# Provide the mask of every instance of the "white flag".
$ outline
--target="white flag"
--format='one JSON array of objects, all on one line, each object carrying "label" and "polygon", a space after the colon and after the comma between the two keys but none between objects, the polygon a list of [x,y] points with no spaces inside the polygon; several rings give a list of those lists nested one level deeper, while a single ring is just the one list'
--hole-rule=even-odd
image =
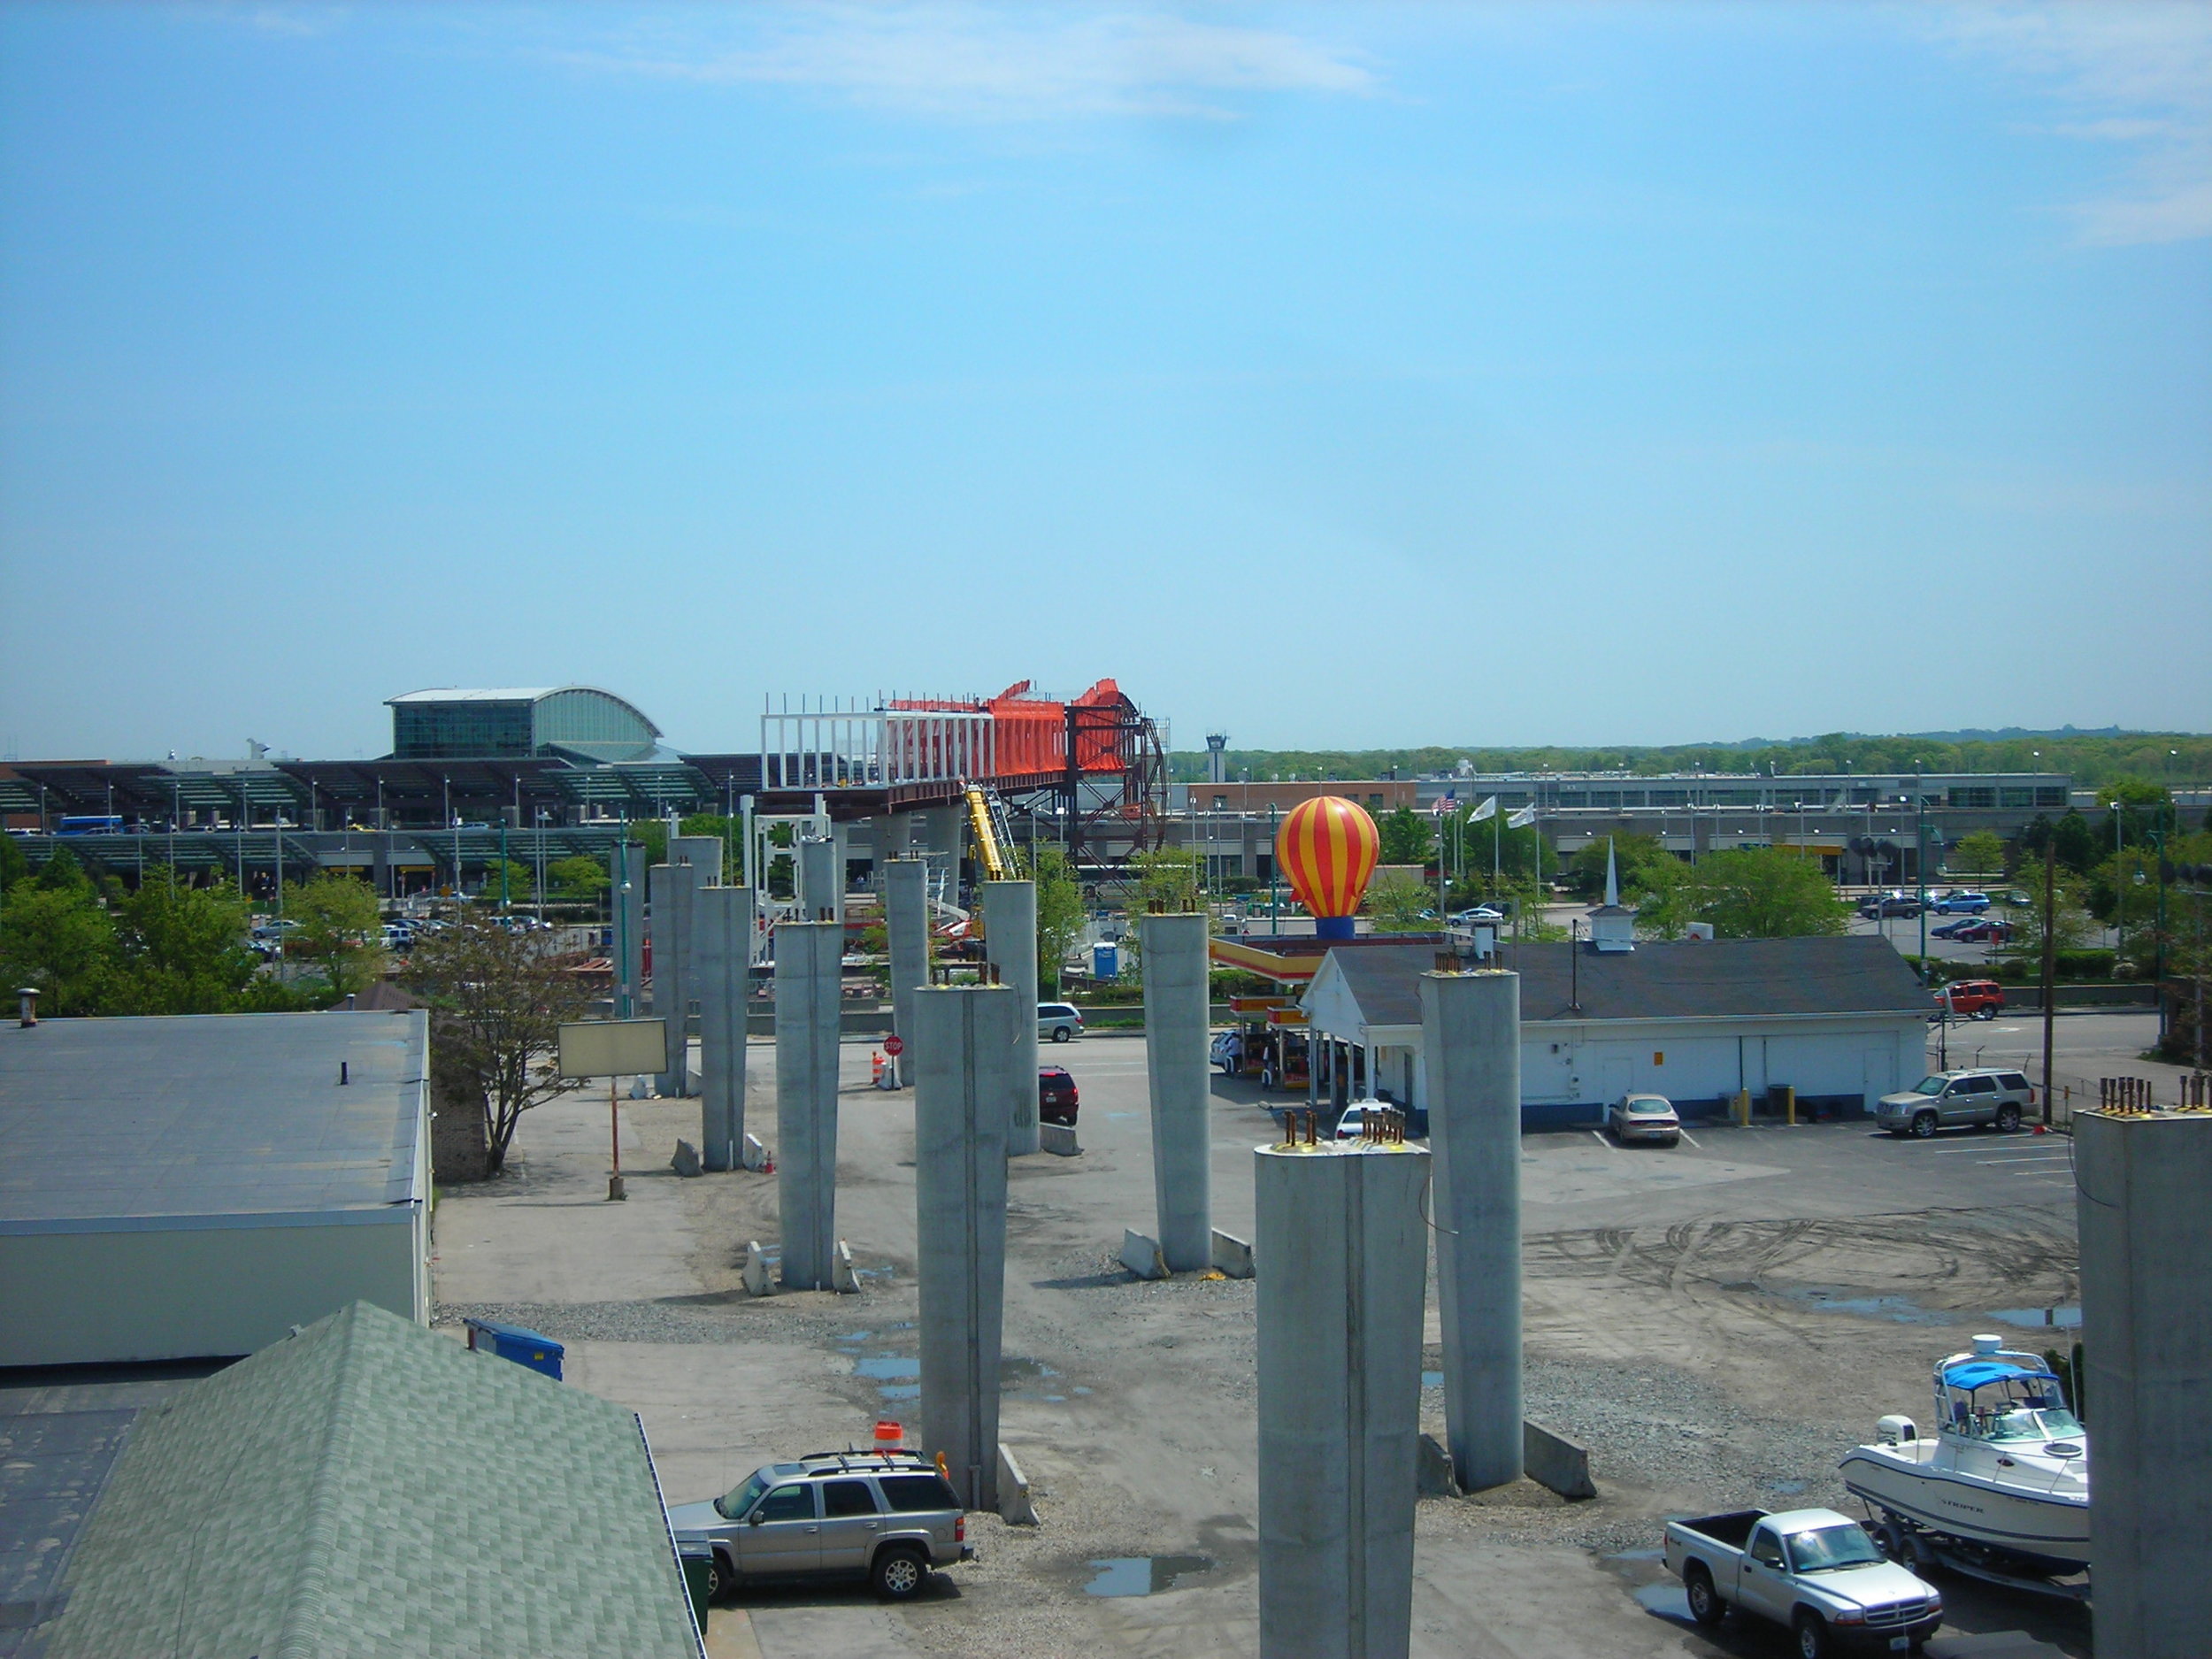
[{"label": "white flag", "polygon": [[1471,812],[1469,818],[1470,823],[1486,820],[1494,816],[1498,810],[1497,797],[1494,795],[1484,801]]},{"label": "white flag", "polygon": [[1527,826],[1535,821],[1537,811],[1535,805],[1532,803],[1512,814],[1506,821],[1506,827],[1518,828]]}]

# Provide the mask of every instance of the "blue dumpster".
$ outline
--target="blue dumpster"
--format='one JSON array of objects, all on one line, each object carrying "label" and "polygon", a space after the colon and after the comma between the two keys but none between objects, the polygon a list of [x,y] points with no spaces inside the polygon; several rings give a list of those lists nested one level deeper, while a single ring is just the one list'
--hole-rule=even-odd
[{"label": "blue dumpster", "polygon": [[465,1321],[468,1333],[468,1347],[514,1362],[557,1380],[561,1379],[565,1348],[561,1343],[525,1327],[471,1317]]}]

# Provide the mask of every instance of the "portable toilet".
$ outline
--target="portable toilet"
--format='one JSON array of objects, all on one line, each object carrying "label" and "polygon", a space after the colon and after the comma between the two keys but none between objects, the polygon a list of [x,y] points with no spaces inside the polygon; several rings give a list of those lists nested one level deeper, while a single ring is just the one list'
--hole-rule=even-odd
[{"label": "portable toilet", "polygon": [[1096,979],[1113,979],[1118,975],[1118,944],[1111,941],[1101,941],[1092,947],[1093,977]]}]

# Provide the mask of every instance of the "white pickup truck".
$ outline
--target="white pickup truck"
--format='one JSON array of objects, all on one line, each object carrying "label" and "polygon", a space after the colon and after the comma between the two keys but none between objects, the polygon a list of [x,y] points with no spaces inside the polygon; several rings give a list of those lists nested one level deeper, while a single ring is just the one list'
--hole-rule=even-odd
[{"label": "white pickup truck", "polygon": [[1917,1652],[1941,1624],[1942,1604],[1938,1592],[1910,1571],[1883,1558],[1861,1525],[1833,1510],[1815,1509],[1777,1513],[1752,1509],[1668,1524],[1664,1537],[1665,1563],[1682,1581],[1692,1614],[1701,1625],[1717,1625],[1733,1607],[1779,1624],[1792,1632],[1801,1659],[1818,1659],[1845,1649]]}]

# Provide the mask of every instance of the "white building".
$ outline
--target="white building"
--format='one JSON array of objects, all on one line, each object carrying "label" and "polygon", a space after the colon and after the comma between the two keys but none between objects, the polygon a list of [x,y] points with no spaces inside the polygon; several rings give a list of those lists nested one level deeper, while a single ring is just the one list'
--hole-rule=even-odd
[{"label": "white building", "polygon": [[416,1010],[45,1020],[0,1027],[0,1367],[204,1357],[250,1354],[358,1299],[426,1325],[429,1316],[429,1139],[426,1130],[427,1015]]},{"label": "white building", "polygon": [[[1506,946],[1498,964],[1521,974],[1523,1122],[1529,1127],[1594,1120],[1607,1102],[1634,1089],[1662,1093],[1694,1113],[1746,1089],[1763,1105],[1770,1089],[1794,1087],[1801,1111],[1871,1110],[1879,1094],[1909,1086],[1922,1074],[1930,998],[1889,942],[1874,936],[1751,941],[1688,941],[1600,949],[1592,943]],[[1418,994],[1418,976],[1436,966],[1433,943],[1330,952],[1302,998],[1315,1044],[1340,1043],[1334,1077],[1351,1078],[1417,1110],[1427,1106]]]}]

